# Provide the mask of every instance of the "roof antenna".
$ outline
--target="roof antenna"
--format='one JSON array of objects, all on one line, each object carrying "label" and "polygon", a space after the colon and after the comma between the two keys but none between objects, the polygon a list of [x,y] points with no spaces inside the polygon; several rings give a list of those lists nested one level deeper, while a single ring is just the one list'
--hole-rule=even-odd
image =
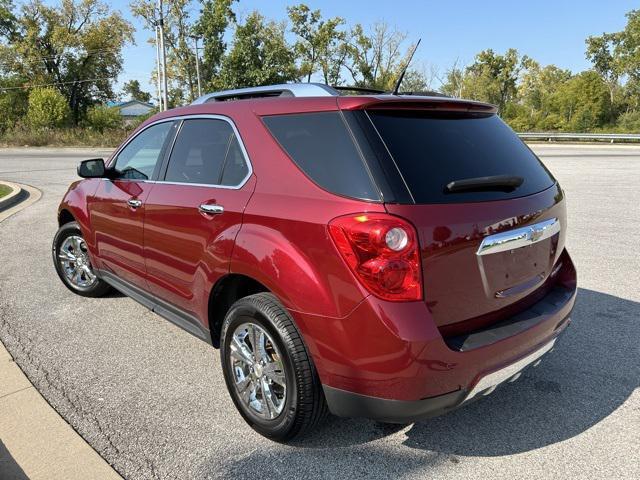
[{"label": "roof antenna", "polygon": [[392,92],[392,95],[397,95],[405,74],[412,59],[419,45],[420,45],[421,39],[419,39],[414,48],[407,62],[399,76],[399,77]]}]

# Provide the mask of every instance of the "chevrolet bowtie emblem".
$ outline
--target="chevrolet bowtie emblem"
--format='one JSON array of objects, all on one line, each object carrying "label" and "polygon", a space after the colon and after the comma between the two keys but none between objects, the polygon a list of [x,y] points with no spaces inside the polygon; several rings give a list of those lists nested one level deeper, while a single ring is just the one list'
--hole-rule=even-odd
[{"label": "chevrolet bowtie emblem", "polygon": [[536,242],[543,236],[544,232],[544,227],[534,226],[530,228],[530,233],[529,237],[532,243]]}]

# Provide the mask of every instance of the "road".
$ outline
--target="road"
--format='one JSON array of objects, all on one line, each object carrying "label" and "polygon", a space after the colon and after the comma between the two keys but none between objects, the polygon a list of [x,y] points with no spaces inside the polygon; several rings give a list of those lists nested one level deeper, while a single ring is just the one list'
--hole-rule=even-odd
[{"label": "road", "polygon": [[56,228],[55,210],[69,183],[74,180],[76,161],[105,153],[101,151],[0,149],[0,178],[35,186],[44,193],[39,202],[0,223],[0,339],[45,398],[93,447],[127,479],[210,478],[439,478],[528,478],[640,478],[640,221],[640,147],[543,145],[534,147],[567,192],[569,215],[568,245],[578,269],[580,290],[571,328],[541,366],[483,400],[439,418],[407,426],[391,426],[363,420],[331,419],[313,437],[290,446],[273,443],[252,432],[235,411],[225,389],[217,351],[119,294],[104,299],[87,299],[72,295],[55,276],[49,247]]}]

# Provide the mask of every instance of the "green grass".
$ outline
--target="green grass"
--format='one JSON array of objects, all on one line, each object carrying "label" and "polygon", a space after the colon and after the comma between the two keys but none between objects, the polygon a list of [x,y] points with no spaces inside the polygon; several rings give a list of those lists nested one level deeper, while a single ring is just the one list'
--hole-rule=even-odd
[{"label": "green grass", "polygon": [[7,186],[0,184],[0,198],[1,198],[11,193],[12,189]]}]

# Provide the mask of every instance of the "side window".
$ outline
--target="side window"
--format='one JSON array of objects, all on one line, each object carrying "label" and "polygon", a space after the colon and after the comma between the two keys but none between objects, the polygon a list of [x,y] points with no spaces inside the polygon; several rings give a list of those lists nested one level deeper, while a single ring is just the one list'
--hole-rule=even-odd
[{"label": "side window", "polygon": [[139,180],[147,180],[151,178],[162,153],[165,141],[174,123],[169,121],[151,126],[139,134],[123,148],[118,155],[116,160],[115,167],[120,174],[120,178]]},{"label": "side window", "polygon": [[222,172],[227,155],[235,138],[234,131],[227,121],[216,119],[193,119],[185,120],[180,130],[172,151],[164,180],[172,182],[216,185],[220,184]]},{"label": "side window", "polygon": [[263,117],[264,122],[271,133],[299,168],[319,186],[330,192],[354,198],[379,200],[379,194],[373,184],[351,136],[340,114],[336,112],[311,113],[278,115]]}]

